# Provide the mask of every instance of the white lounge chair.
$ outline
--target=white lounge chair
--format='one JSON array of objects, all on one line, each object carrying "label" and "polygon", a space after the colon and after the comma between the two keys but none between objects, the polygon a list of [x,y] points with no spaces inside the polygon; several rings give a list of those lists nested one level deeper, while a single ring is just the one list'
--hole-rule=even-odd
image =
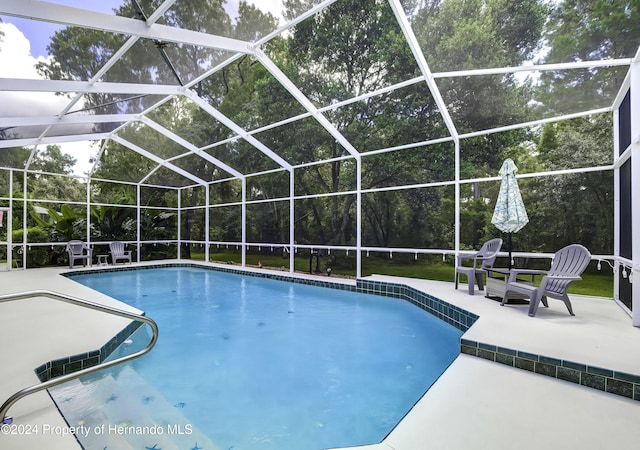
[{"label": "white lounge chair", "polygon": [[[507,300],[510,292],[516,292],[527,295],[530,299],[528,316],[535,317],[540,301],[548,308],[547,297],[559,299],[564,302],[570,314],[574,315],[571,303],[567,293],[567,289],[573,281],[581,280],[581,275],[591,260],[591,254],[584,246],[577,244],[572,244],[558,251],[554,256],[550,271],[519,269],[512,269],[506,285],[506,291],[502,301],[503,307]],[[516,281],[516,277],[520,274],[545,274],[538,287]]]},{"label": "white lounge chair", "polygon": [[68,253],[69,265],[70,268],[73,268],[76,260],[83,260],[83,266],[87,266],[87,262],[91,267],[92,255],[92,250],[87,243],[79,240],[72,240],[67,243],[66,248]]},{"label": "white lounge chair", "polygon": [[117,261],[127,261],[130,263],[132,262],[131,257],[131,251],[124,251],[124,243],[115,241],[109,244],[112,262],[112,264],[116,264]]},{"label": "white lounge chair", "polygon": [[[487,274],[487,268],[491,268],[501,248],[503,240],[499,238],[495,238],[484,243],[480,250],[470,255],[458,255],[455,273],[455,289],[458,288],[459,277],[460,273],[465,274],[467,277],[469,295],[474,295],[474,278],[476,281],[480,290],[484,290],[483,276]],[[473,266],[463,266],[463,259],[473,259]]]}]

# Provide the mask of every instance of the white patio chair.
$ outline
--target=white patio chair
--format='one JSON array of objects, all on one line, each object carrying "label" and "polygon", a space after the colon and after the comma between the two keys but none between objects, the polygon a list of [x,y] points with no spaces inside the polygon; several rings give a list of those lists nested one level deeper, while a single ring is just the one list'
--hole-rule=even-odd
[{"label": "white patio chair", "polygon": [[[591,254],[584,246],[577,244],[572,244],[558,251],[554,256],[550,271],[519,269],[512,269],[506,285],[506,291],[502,301],[503,307],[507,300],[510,292],[516,292],[527,295],[530,299],[528,316],[535,317],[540,301],[548,308],[547,297],[559,299],[564,302],[570,314],[574,315],[571,303],[566,291],[572,282],[582,279],[581,275],[591,260]],[[544,274],[539,287],[519,282],[515,278],[520,274]]]},{"label": "white patio chair", "polygon": [[[487,268],[491,268],[501,248],[503,240],[499,238],[495,238],[484,243],[480,250],[470,255],[458,255],[455,273],[455,289],[458,289],[459,276],[461,273],[467,276],[468,288],[469,295],[474,295],[474,278],[477,282],[479,290],[484,290],[483,276],[487,274]],[[473,266],[463,266],[463,259],[473,259]]]},{"label": "white patio chair", "polygon": [[91,267],[92,255],[92,250],[87,243],[79,240],[72,240],[67,243],[66,248],[68,253],[69,265],[70,268],[73,268],[76,260],[83,260],[83,266],[87,266],[87,262]]},{"label": "white patio chair", "polygon": [[114,241],[109,244],[112,261],[112,264],[116,264],[117,261],[127,261],[130,263],[132,262],[131,255],[131,251],[124,251],[124,245],[122,242]]}]

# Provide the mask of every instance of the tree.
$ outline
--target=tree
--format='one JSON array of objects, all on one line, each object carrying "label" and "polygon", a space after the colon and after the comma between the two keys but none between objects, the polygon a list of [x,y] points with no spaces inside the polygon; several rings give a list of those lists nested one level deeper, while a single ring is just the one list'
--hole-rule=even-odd
[{"label": "tree", "polygon": [[234,37],[237,39],[253,42],[258,40],[277,27],[277,20],[272,14],[263,12],[256,6],[245,1],[240,1],[238,8],[238,19],[234,28]]},{"label": "tree", "polygon": [[35,173],[30,175],[32,181],[28,183],[28,191],[31,198],[38,199],[61,200],[80,200],[86,198],[86,186],[75,178],[66,176],[48,175],[55,174],[71,175],[74,167],[76,163],[76,159],[69,155],[62,152],[59,146],[53,145],[49,145],[42,151],[37,153],[29,167],[31,170],[43,172],[42,174]]},{"label": "tree", "polygon": [[[532,57],[538,49],[547,10],[543,1],[475,0],[448,0],[441,2],[438,6],[420,10],[415,19],[414,29],[432,71],[440,71],[517,66]],[[511,75],[499,76],[480,76],[443,79],[438,81],[438,86],[458,131],[462,133],[482,130],[529,120],[530,87],[520,83]],[[526,138],[524,131],[511,131],[463,141],[461,174],[464,178],[492,175],[499,169],[503,159],[500,149],[512,147]]]},{"label": "tree", "polygon": [[133,200],[127,192],[123,191],[122,193],[116,195],[111,201],[111,205],[100,205],[92,206],[90,210],[91,218],[92,236],[100,240],[110,241],[113,240],[136,240],[136,210],[130,207],[122,206],[124,207],[113,206],[118,204],[127,205],[131,205]]},{"label": "tree", "polygon": [[284,12],[283,14],[286,20],[292,20],[312,8],[312,7],[322,3],[323,0],[283,0]]},{"label": "tree", "polygon": [[61,204],[59,212],[52,208],[47,208],[48,214],[47,218],[42,218],[36,213],[32,211],[32,217],[40,227],[48,231],[50,240],[54,242],[66,242],[70,240],[77,239],[81,240],[86,239],[86,215],[66,204]]},{"label": "tree", "polygon": [[[417,67],[391,9],[387,2],[375,0],[337,2],[295,27],[289,48],[284,70],[308,97],[318,105],[322,106],[387,86],[418,74]],[[388,147],[403,134],[401,129],[417,128],[424,132],[428,126],[418,125],[423,118],[429,124],[428,116],[415,114],[415,120],[410,119],[413,112],[410,106],[403,110],[403,101],[391,94],[338,109],[327,114],[329,119],[358,151]],[[345,243],[347,227],[352,223],[355,196],[333,196],[327,201],[321,199],[305,203],[319,203],[308,207],[315,221],[324,229],[319,243]],[[301,191],[311,193],[336,193],[355,188],[355,164],[336,161],[325,165],[313,166],[304,172],[297,182]],[[297,155],[304,154],[308,162],[348,155],[347,151],[328,133],[312,122],[304,122],[293,135],[298,143],[286,150]],[[372,177],[365,180],[366,186],[373,187],[393,176],[394,170],[403,170],[396,166],[383,164],[366,171]],[[422,104],[423,89],[415,88],[403,92],[408,105]],[[310,5],[291,1],[288,6],[297,8],[288,12],[291,17]],[[379,161],[373,157],[367,163],[374,165]],[[328,202],[330,208],[320,207]]]},{"label": "tree", "polygon": [[[535,230],[538,243],[530,242],[531,248],[543,251],[554,251],[571,243],[580,242],[594,253],[610,254],[613,250],[613,171],[600,171],[581,174],[572,174],[541,178],[535,181],[531,189],[524,190],[531,221],[530,226]],[[594,167],[607,164],[611,158],[611,146],[612,138],[610,113],[558,123],[546,125],[538,146],[540,163],[549,170],[556,170],[571,167]],[[571,220],[558,220],[558,217],[571,217]]]},{"label": "tree", "polygon": [[[0,166],[11,168],[24,168],[32,152],[30,149],[23,147],[13,147],[5,149],[0,153]],[[10,138],[10,131],[5,129],[0,129],[0,138]]]},{"label": "tree", "polygon": [[[634,0],[611,1],[607,0],[565,0],[554,9],[548,25],[550,38],[548,45],[550,49],[542,62],[549,63],[585,61],[604,59],[629,58],[634,56],[640,44],[640,24],[637,19],[640,14],[640,1]],[[627,72],[626,68],[601,68],[544,72],[540,78],[540,87],[538,98],[545,110],[567,113],[597,108],[610,105]]]},{"label": "tree", "polygon": [[[581,242],[594,253],[612,254],[613,248],[613,175],[610,171],[544,178],[536,182],[537,199],[533,198],[536,213],[532,219],[545,238],[538,240],[547,243],[547,251],[553,251],[571,242]],[[640,2],[636,0],[613,2],[602,0],[566,0],[555,8],[549,22],[549,50],[542,62],[552,63],[633,57],[640,43],[640,25],[636,19],[640,11]],[[612,160],[612,118],[609,113],[544,126],[537,147],[540,163],[544,170],[590,167],[610,164]],[[549,114],[576,111],[610,105],[626,73],[626,68],[595,68],[587,70],[545,71],[540,78],[537,96],[541,108]],[[573,219],[569,221],[551,220],[560,213]]]}]

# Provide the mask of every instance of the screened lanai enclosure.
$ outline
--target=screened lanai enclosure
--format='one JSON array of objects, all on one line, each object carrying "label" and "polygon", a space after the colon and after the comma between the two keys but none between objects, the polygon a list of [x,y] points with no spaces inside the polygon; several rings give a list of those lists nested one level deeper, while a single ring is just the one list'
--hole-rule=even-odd
[{"label": "screened lanai enclosure", "polygon": [[505,158],[512,158],[530,222],[512,238],[515,263],[533,266],[569,243],[582,243],[594,256],[589,270],[614,274],[614,297],[640,326],[640,290],[633,290],[633,277],[640,269],[640,242],[631,235],[640,225],[640,166],[640,1],[570,0],[165,0],[50,1],[2,0],[0,7],[0,195],[2,258],[9,270],[64,264],[66,241],[79,238],[93,247],[93,254],[108,253],[109,241],[125,242],[137,261],[166,259],[233,260],[235,264],[252,265],[276,254],[280,270],[295,271],[298,258],[309,268],[311,261],[359,278],[374,264],[452,264],[456,255],[503,233],[490,223],[500,184],[499,170]]}]

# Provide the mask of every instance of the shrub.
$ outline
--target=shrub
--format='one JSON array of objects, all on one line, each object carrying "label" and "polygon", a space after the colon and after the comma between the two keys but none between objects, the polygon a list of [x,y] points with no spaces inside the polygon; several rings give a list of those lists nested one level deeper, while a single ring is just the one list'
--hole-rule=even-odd
[{"label": "shrub", "polygon": [[[58,264],[62,255],[60,250],[54,250],[47,246],[36,246],[28,245],[26,252],[26,267],[29,268],[43,267]],[[28,242],[31,244],[48,242],[49,238],[48,232],[37,226],[28,228]],[[12,241],[14,244],[23,242],[23,229],[17,229],[12,232]],[[22,247],[20,246],[13,249],[13,259],[21,264],[23,260]]]}]

